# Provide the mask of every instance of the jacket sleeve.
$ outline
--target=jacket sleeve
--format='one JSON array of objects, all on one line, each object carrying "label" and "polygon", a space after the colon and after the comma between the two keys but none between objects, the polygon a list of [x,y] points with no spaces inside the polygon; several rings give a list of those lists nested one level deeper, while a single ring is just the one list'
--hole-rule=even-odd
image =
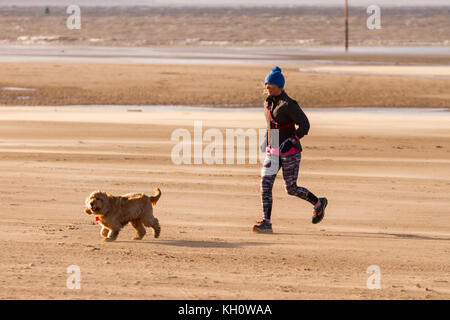
[{"label": "jacket sleeve", "polygon": [[293,121],[298,125],[298,129],[296,129],[295,135],[300,139],[304,136],[308,134],[310,128],[310,124],[308,119],[307,117],[296,101],[292,100],[289,104],[289,111],[292,121]]}]

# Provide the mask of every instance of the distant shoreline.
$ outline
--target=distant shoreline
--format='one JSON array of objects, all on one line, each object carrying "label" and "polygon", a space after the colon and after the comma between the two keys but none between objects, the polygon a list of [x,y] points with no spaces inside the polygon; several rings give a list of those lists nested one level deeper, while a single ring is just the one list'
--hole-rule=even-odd
[{"label": "distant shoreline", "polygon": [[[119,46],[141,47],[146,46],[214,45],[225,46],[301,46],[344,45],[343,7],[298,6],[286,7],[243,7],[147,6],[81,6],[81,29],[69,30],[66,25],[67,17],[66,6],[53,7],[49,5],[50,11],[47,15],[43,6],[35,7],[3,7],[0,11],[0,30],[5,30],[0,40],[0,44],[59,44]],[[350,46],[436,45],[450,46],[450,22],[448,18],[449,6],[440,7],[391,7],[381,10],[381,29],[369,30],[366,25],[368,17],[366,7],[349,7]]]},{"label": "distant shoreline", "polygon": [[[253,107],[231,106],[227,107],[210,105],[76,105],[54,106],[35,106],[17,105],[13,106],[0,105],[0,108],[5,111],[10,110],[20,110],[24,111],[29,110],[41,110],[43,111],[54,110],[55,112],[67,110],[107,110],[114,111],[137,112],[165,111],[169,112],[178,111],[194,112],[198,111],[205,112],[253,112],[258,113],[263,111],[262,103],[260,107]],[[434,108],[412,107],[311,107],[303,107],[304,112],[322,112],[368,114],[433,114],[445,112],[450,112],[450,106],[447,108]]]},{"label": "distant shoreline", "polygon": [[[229,3],[222,1],[218,5],[208,1],[202,3],[187,1],[183,3],[156,3],[154,4],[146,2],[135,2],[130,4],[130,1],[115,1],[105,0],[104,3],[98,1],[78,0],[77,4],[81,7],[99,8],[103,7],[146,8],[199,8],[218,9],[223,8],[227,9],[256,8],[271,8],[275,9],[284,8],[317,8],[321,9],[336,8],[342,8],[345,4],[340,5],[335,2],[331,4],[311,4],[294,2],[290,3],[281,2],[277,3],[271,2],[266,4],[262,1],[258,1],[252,4],[246,4],[245,1],[236,1],[236,3]],[[30,6],[30,2],[23,2],[15,0],[14,4],[4,3],[10,1],[0,1],[0,7],[24,7],[31,8],[35,7],[42,8],[48,7],[52,8],[59,7],[66,7],[73,2],[68,1],[54,0],[56,1],[47,0],[41,4],[35,2],[34,0]],[[427,1],[425,6],[422,1],[414,2],[408,1],[406,5],[398,2],[394,3],[391,1],[384,2],[376,1],[380,7],[397,9],[408,8],[426,8],[449,7],[450,5],[446,4]],[[353,1],[349,3],[349,8],[367,8],[369,2],[365,3],[356,3]]]}]

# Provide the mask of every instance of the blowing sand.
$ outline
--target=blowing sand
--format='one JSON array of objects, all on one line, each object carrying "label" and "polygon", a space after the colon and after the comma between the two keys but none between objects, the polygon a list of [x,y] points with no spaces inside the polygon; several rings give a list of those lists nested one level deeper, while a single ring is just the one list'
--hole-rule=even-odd
[{"label": "blowing sand", "polygon": [[[217,128],[224,132],[226,128],[264,128],[263,113],[246,111],[233,112],[184,110],[128,112],[124,110],[91,110],[55,108],[1,108],[0,113],[0,220],[0,249],[2,253],[0,268],[0,298],[23,299],[325,299],[450,299],[450,198],[450,112],[395,112],[306,110],[312,125],[310,134],[303,139],[304,151],[298,183],[329,199],[326,217],[319,225],[311,225],[312,209],[309,204],[286,194],[280,174],[274,186],[273,235],[258,235],[251,232],[252,224],[260,218],[259,179],[260,164],[230,165],[174,165],[170,157],[175,143],[169,138],[176,128],[185,128],[192,132],[193,120],[202,120],[204,128]],[[161,238],[153,239],[150,231],[142,241],[132,241],[134,230],[127,225],[115,243],[102,243],[94,218],[83,212],[83,200],[93,190],[102,189],[114,194],[142,191],[151,194],[156,186],[162,189],[162,196],[154,211],[162,226]],[[381,290],[370,290],[366,288],[367,268],[372,265],[379,266],[381,273]],[[72,264],[81,268],[81,290],[66,289],[67,269]]]}]

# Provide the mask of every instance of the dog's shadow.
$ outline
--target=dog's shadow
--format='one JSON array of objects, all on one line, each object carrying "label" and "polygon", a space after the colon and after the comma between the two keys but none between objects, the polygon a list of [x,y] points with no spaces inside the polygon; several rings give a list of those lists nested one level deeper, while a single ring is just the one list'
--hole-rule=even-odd
[{"label": "dog's shadow", "polygon": [[[188,240],[164,240],[150,241],[140,240],[133,243],[149,244],[162,245],[182,247],[199,248],[237,248],[251,246],[272,245],[272,243],[260,242],[230,242],[220,241]],[[125,241],[114,241],[117,242],[129,243],[131,242]]]}]

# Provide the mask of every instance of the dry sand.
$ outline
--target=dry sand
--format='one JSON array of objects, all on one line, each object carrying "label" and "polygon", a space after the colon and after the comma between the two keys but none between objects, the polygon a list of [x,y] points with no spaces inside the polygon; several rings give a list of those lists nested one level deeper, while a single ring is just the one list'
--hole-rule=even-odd
[{"label": "dry sand", "polygon": [[[250,229],[261,213],[259,194],[259,165],[173,165],[170,155],[175,142],[169,140],[176,127],[192,131],[193,120],[203,120],[204,128],[264,128],[263,112],[162,111],[128,112],[124,110],[107,111],[55,108],[0,108],[0,204],[0,249],[2,253],[0,268],[0,298],[23,299],[280,299],[450,299],[450,198],[450,113],[389,113],[322,110],[306,110],[312,125],[310,134],[303,139],[304,148],[299,184],[329,199],[326,217],[319,225],[311,225],[311,205],[285,194],[281,175],[274,186],[273,235],[254,235]],[[83,201],[91,191],[100,188],[117,195],[137,191],[152,193],[155,187],[161,188],[163,194],[154,211],[162,226],[161,238],[153,239],[150,232],[142,241],[131,241],[134,231],[127,225],[115,243],[102,243],[94,219],[83,212]],[[81,269],[81,290],[66,289],[66,267],[77,264]],[[366,286],[369,265],[379,265],[381,273],[381,290],[369,290]]]},{"label": "dry sand", "polygon": [[[0,62],[0,101],[0,105],[113,105],[199,105],[260,107],[264,98],[262,89],[264,78],[273,65],[250,65],[160,64],[70,62]],[[314,65],[280,65],[286,78],[286,91],[304,107],[424,107],[449,108],[450,104],[448,89],[450,85],[450,78],[426,78],[428,70],[448,70],[446,66],[415,66],[411,65],[391,66],[392,62],[398,59],[397,55],[384,55],[384,64],[378,65],[379,70],[401,70],[396,76],[357,74],[334,74],[316,73]],[[26,91],[1,89],[11,87],[35,89]],[[366,71],[373,72],[373,66],[365,66]],[[300,68],[310,70],[306,72],[299,72]],[[342,68],[331,65],[324,68]],[[436,71],[439,76],[444,71]],[[352,68],[364,68],[360,66]]]}]

